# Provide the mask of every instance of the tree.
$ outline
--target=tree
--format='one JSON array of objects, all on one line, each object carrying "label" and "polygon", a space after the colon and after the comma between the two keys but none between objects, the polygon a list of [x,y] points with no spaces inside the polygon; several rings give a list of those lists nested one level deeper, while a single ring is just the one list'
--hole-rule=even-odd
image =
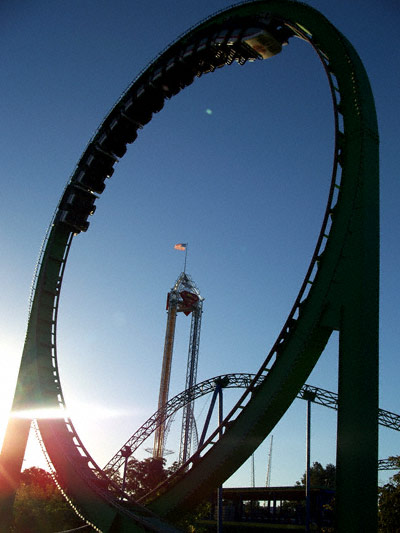
[{"label": "tree", "polygon": [[[400,471],[390,478],[390,482],[379,488],[379,530],[383,533],[391,533],[400,532]],[[400,469],[400,456],[396,456],[388,458]]]},{"label": "tree", "polygon": [[[132,457],[129,461],[127,467],[125,488],[127,493],[135,499],[140,498],[156,487],[166,479],[180,467],[179,463],[175,462],[168,468],[165,467],[165,459],[150,457],[140,461]],[[189,533],[199,533],[207,531],[196,523],[198,520],[208,515],[210,510],[210,506],[209,502],[203,502],[194,510],[182,515],[176,517],[175,524],[178,528]],[[121,485],[120,475],[114,474],[110,477]]]},{"label": "tree", "polygon": [[[336,482],[336,469],[335,465],[331,464],[327,464],[325,468],[318,462],[314,462],[310,468],[310,483],[311,487],[325,488],[334,489]],[[306,482],[306,474],[305,472],[300,481],[296,481],[296,485],[305,486]]]},{"label": "tree", "polygon": [[21,472],[20,485],[17,491],[14,507],[14,524],[13,531],[16,533],[49,533],[78,527],[82,525],[82,520],[77,517],[58,489],[50,474],[41,468],[32,467]]},{"label": "tree", "polygon": [[126,492],[130,495],[137,499],[143,496],[150,491],[167,478],[170,473],[168,469],[165,468],[165,459],[161,458],[155,458],[151,457],[140,461],[132,457],[129,461],[128,464],[126,476]]}]

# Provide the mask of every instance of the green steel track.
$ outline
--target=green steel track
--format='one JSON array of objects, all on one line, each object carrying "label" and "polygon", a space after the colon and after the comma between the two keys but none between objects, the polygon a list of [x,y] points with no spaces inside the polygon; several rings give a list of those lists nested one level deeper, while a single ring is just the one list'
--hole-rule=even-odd
[{"label": "green steel track", "polygon": [[[341,33],[321,14],[307,5],[287,0],[267,0],[239,4],[215,15],[191,29],[160,54],[136,79],[121,97],[99,128],[83,153],[58,205],[38,268],[26,338],[13,406],[13,410],[44,407],[63,409],[65,405],[57,363],[56,340],[57,314],[63,275],[73,236],[88,229],[87,217],[95,211],[95,201],[105,188],[104,181],[113,174],[115,164],[125,153],[127,144],[134,142],[140,129],[163,107],[165,99],[171,98],[196,78],[235,61],[240,64],[261,58],[257,52],[243,42],[245,32],[254,27],[267,32],[279,46],[298,38],[307,41],[319,55],[331,88],[335,127],[335,141],[330,192],[319,238],[302,286],[280,334],[259,371],[225,421],[176,475],[147,498],[144,506],[134,503],[122,506],[118,494],[86,450],[69,419],[38,420],[41,437],[62,487],[88,521],[103,531],[173,531],[166,522],[192,508],[239,468],[271,431],[296,397],[322,352],[333,330],[339,330],[339,391],[337,453],[337,529],[342,532],[377,530],[378,341],[379,215],[378,162],[378,132],[373,98],[367,76],[356,51]],[[0,485],[1,493],[0,520],[2,531],[8,531],[9,512],[22,463],[31,420],[10,419],[1,455]]]}]

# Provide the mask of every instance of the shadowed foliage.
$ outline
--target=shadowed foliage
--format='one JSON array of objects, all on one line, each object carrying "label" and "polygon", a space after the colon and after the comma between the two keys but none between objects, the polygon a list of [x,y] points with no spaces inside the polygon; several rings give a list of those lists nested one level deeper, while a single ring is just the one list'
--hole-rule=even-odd
[{"label": "shadowed foliage", "polygon": [[379,488],[379,532],[386,533],[400,532],[400,456],[395,456],[388,458],[394,462],[399,469],[397,473],[390,478],[389,482]]},{"label": "shadowed foliage", "polygon": [[83,525],[82,520],[75,514],[58,489],[51,476],[48,472],[40,468],[34,467],[25,470],[21,473],[20,484],[16,494],[16,498],[14,508],[14,524],[11,531],[14,533],[52,533],[59,531],[75,528]]}]

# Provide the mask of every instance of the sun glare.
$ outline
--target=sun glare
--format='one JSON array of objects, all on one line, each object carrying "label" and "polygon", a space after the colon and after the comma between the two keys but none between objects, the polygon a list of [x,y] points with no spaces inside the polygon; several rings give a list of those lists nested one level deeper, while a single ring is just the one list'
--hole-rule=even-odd
[{"label": "sun glare", "polygon": [[11,412],[11,416],[16,418],[25,419],[34,419],[38,420],[45,419],[61,419],[70,418],[74,420],[79,419],[103,419],[124,416],[124,412],[119,410],[115,410],[99,405],[95,405],[80,403],[76,402],[70,409],[58,408],[36,408]]},{"label": "sun glare", "polygon": [[10,413],[17,379],[19,366],[22,352],[22,342],[18,342],[13,339],[3,335],[0,341],[0,356],[1,366],[0,389],[0,442],[2,442]]},{"label": "sun glare", "polygon": [[[23,346],[23,340],[19,342],[10,337],[4,336],[0,341],[0,358],[2,369],[0,377],[0,449],[3,441],[8,421],[10,417],[34,419],[58,419],[71,418],[73,422],[79,424],[81,421],[83,424],[89,420],[98,420],[124,416],[128,413],[121,410],[100,405],[89,404],[81,401],[77,398],[68,403],[68,409],[59,408],[45,409],[31,409],[11,412],[12,403],[16,385]],[[35,454],[35,460],[30,462],[34,463],[39,454]]]},{"label": "sun glare", "polygon": [[68,417],[67,411],[63,409],[59,408],[42,408],[38,409],[30,409],[18,411],[12,411],[11,416],[15,418],[26,419],[34,419],[38,420],[43,419],[63,419]]}]

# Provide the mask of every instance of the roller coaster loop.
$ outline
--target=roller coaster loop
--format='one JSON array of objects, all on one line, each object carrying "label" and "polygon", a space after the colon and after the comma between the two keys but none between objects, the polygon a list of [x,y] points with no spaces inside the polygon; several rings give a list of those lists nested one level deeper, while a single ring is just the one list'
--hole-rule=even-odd
[{"label": "roller coaster loop", "polygon": [[[65,404],[57,362],[56,329],[62,280],[73,236],[89,228],[88,216],[94,212],[96,201],[105,188],[105,181],[114,173],[114,166],[125,153],[127,144],[134,142],[140,129],[163,107],[164,103],[196,79],[226,65],[256,61],[278,54],[284,45],[298,38],[308,43],[318,55],[330,85],[335,128],[335,139],[332,176],[326,209],[316,247],[299,293],[277,339],[255,377],[221,425],[176,474],[141,505],[132,502],[123,507],[105,475],[86,450],[69,418],[37,420],[42,440],[57,474],[58,481],[80,511],[99,531],[173,531],[166,522],[195,506],[240,467],[271,431],[296,397],[320,356],[333,330],[339,330],[339,362],[337,460],[337,531],[377,531],[378,359],[379,194],[378,181],[378,132],[373,96],[363,65],[352,45],[324,16],[310,6],[289,0],[258,0],[231,7],[212,16],[191,29],[168,47],[139,75],[122,95],[86,147],[64,191],[55,213],[37,270],[25,343],[12,410],[55,407],[63,412]],[[27,441],[31,420],[10,417],[2,450],[0,469],[0,521],[2,530],[6,531]]]}]

